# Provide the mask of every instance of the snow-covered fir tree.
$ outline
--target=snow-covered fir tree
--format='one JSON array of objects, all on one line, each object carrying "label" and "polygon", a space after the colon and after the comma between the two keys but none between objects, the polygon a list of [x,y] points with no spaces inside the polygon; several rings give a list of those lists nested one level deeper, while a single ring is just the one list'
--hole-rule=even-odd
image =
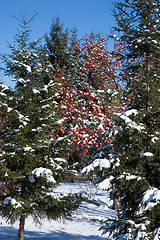
[{"label": "snow-covered fir tree", "polygon": [[[40,45],[39,40],[29,43],[29,32],[26,30],[18,33],[15,39],[15,44],[10,46],[11,54],[7,55],[2,55],[1,57],[5,64],[4,71],[7,76],[12,76],[15,83],[15,90],[10,93],[9,89],[5,85],[0,84],[0,111],[3,111],[3,116],[6,116],[5,120],[0,128],[0,139],[2,139],[0,158],[1,175],[0,180],[7,190],[0,197],[0,210],[2,217],[6,218],[9,222],[13,223],[17,220],[20,221],[18,239],[24,240],[24,227],[26,218],[31,215],[36,223],[41,223],[40,219],[46,217],[49,219],[56,219],[69,217],[73,209],[79,205],[79,198],[74,195],[63,196],[54,194],[54,188],[58,183],[63,169],[60,165],[64,162],[54,161],[53,154],[52,143],[47,140],[47,135],[51,130],[50,120],[52,116],[50,110],[53,101],[52,94],[49,93],[51,88],[53,94],[54,83],[52,80],[53,72],[53,68],[49,60],[49,56]],[[26,28],[26,19],[23,23]]]},{"label": "snow-covered fir tree", "polygon": [[114,14],[118,24],[116,29],[125,45],[125,50],[119,55],[122,60],[124,70],[121,74],[122,79],[126,82],[126,96],[131,100],[127,110],[123,113],[117,113],[117,133],[114,137],[114,141],[108,155],[106,153],[106,159],[111,162],[107,172],[112,174],[113,178],[114,190],[110,193],[119,200],[120,206],[120,213],[119,218],[115,221],[108,221],[102,228],[104,232],[110,231],[113,239],[136,239],[157,240],[160,236],[160,159],[159,151],[160,151],[160,73],[160,17],[160,5],[159,0],[138,1],[126,0],[123,2],[116,2],[114,6]]}]

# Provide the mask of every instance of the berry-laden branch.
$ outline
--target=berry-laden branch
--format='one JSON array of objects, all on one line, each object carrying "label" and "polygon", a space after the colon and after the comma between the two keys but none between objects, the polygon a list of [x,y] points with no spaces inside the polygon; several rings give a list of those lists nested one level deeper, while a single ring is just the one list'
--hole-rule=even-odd
[{"label": "berry-laden branch", "polygon": [[91,153],[101,146],[104,146],[112,141],[109,136],[110,131],[114,129],[115,121],[113,113],[123,111],[126,107],[126,101],[122,102],[121,101],[118,95],[122,88],[116,81],[116,77],[118,76],[118,72],[121,68],[120,60],[114,55],[122,49],[122,44],[116,45],[114,51],[108,51],[106,47],[107,40],[101,37],[97,38],[95,42],[93,43],[91,38],[86,37],[82,40],[82,44],[77,43],[76,47],[79,51],[79,54],[81,58],[80,75],[81,73],[81,90],[71,87],[66,80],[66,73],[63,68],[55,74],[56,85],[55,92],[52,94],[56,96],[55,113],[54,119],[55,123],[54,129],[50,134],[48,138],[53,138],[57,141],[67,136],[70,140],[69,144],[72,151],[80,151],[83,156],[88,157],[92,154]]}]

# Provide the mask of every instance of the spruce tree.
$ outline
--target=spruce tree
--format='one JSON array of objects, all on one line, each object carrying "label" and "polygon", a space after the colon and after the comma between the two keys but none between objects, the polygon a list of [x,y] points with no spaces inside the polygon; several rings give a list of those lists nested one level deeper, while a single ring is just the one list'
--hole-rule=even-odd
[{"label": "spruce tree", "polygon": [[79,53],[79,49],[77,49],[77,30],[74,26],[70,31],[67,28],[65,29],[59,18],[55,18],[52,23],[49,35],[46,34],[45,39],[46,41],[45,48],[48,53],[50,57],[50,61],[54,69],[54,75],[56,79],[57,73],[58,72],[63,70],[65,74],[65,79],[68,83],[70,86],[75,87],[79,89],[81,88],[80,66],[80,61],[81,61]]},{"label": "spruce tree", "polygon": [[78,206],[80,200],[74,195],[63,196],[54,194],[54,189],[59,181],[59,171],[62,171],[62,167],[58,168],[52,156],[52,144],[46,139],[51,129],[50,120],[52,116],[50,109],[52,105],[53,97],[49,90],[53,93],[54,83],[52,79],[53,75],[53,68],[49,60],[49,56],[40,45],[38,40],[29,43],[29,32],[26,27],[26,19],[21,20],[26,31],[19,31],[15,39],[15,44],[10,46],[11,50],[11,54],[7,55],[2,55],[1,57],[5,64],[4,70],[6,75],[14,77],[15,83],[15,89],[12,93],[12,96],[6,93],[7,89],[2,88],[0,97],[6,97],[2,105],[4,114],[7,118],[0,130],[0,137],[3,141],[0,158],[1,164],[1,181],[8,190],[7,194],[0,196],[1,201],[0,210],[2,217],[6,218],[9,222],[13,223],[18,219],[20,223],[18,236],[18,240],[24,240],[24,228],[26,219],[30,214],[36,223],[40,223],[40,219],[46,217],[49,219],[54,219],[65,218],[69,216],[74,208]]},{"label": "spruce tree", "polygon": [[68,55],[69,53],[68,60],[66,70],[66,81],[68,82],[69,86],[74,88],[75,89],[83,89],[83,87],[81,75],[80,71],[81,63],[81,58],[79,48],[77,47],[79,44],[79,42],[77,38],[77,33],[78,31],[76,27],[72,27],[74,28],[70,30],[69,44]]},{"label": "spruce tree", "polygon": [[146,239],[157,239],[160,235],[159,231],[160,225],[160,164],[160,157],[159,153],[160,149],[160,116],[159,112],[160,108],[160,67],[159,63],[160,49],[160,5],[158,0],[138,1],[126,0],[123,2],[115,2],[113,12],[117,22],[117,26],[114,30],[118,31],[119,36],[125,45],[125,51],[123,50],[119,56],[122,60],[124,71],[120,74],[126,85],[126,97],[130,99],[130,103],[126,112],[122,114],[117,114],[118,133],[116,134],[113,146],[112,145],[113,154],[116,164],[112,164],[111,172],[114,176],[114,180],[115,190],[111,193],[120,200],[121,214],[119,219],[111,223],[108,221],[104,231],[110,231],[113,235],[113,239]]},{"label": "spruce tree", "polygon": [[49,35],[48,37],[47,33],[45,38],[46,40],[46,50],[48,51],[50,58],[50,60],[54,68],[55,72],[60,68],[66,68],[66,67],[68,60],[69,55],[68,53],[69,33],[68,29],[64,29],[64,27],[62,23],[60,23],[60,19],[59,18],[55,18],[52,23]]}]

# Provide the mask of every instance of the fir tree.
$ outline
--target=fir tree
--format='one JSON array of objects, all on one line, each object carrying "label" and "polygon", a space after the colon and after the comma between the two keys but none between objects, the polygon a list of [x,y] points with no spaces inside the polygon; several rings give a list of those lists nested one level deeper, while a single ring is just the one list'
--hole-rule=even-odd
[{"label": "fir tree", "polygon": [[69,44],[68,55],[69,53],[68,60],[66,70],[66,81],[68,82],[69,86],[74,88],[75,89],[83,89],[82,79],[81,76],[80,72],[81,62],[81,58],[79,50],[77,47],[78,44],[79,46],[79,42],[77,38],[77,33],[78,31],[76,27],[72,27],[74,28],[70,30],[70,33]]},{"label": "fir tree", "polygon": [[115,190],[111,193],[117,198],[119,198],[121,209],[121,216],[117,221],[109,223],[109,220],[104,231],[108,230],[113,233],[113,239],[119,239],[123,236],[123,239],[158,239],[159,235],[160,219],[160,183],[159,179],[160,171],[159,165],[160,161],[159,151],[160,149],[160,134],[159,130],[160,116],[159,112],[160,106],[160,81],[160,67],[159,63],[160,49],[160,6],[157,0],[140,1],[126,0],[123,2],[116,2],[114,6],[114,12],[118,25],[115,29],[118,31],[119,35],[126,46],[119,56],[122,59],[124,70],[120,76],[126,81],[126,97],[130,98],[130,104],[126,112],[119,114],[117,119],[119,128],[112,148],[117,167],[112,163],[112,172],[115,177],[113,181],[115,185]]},{"label": "fir tree", "polygon": [[68,55],[69,32],[67,28],[65,31],[63,24],[61,23],[59,18],[55,18],[52,23],[51,28],[49,35],[49,37],[46,33],[46,50],[48,51],[50,58],[50,60],[54,68],[55,72],[60,68],[66,68],[67,62],[68,62],[69,54]]},{"label": "fir tree", "polygon": [[81,59],[80,58],[79,51],[77,48],[77,30],[74,26],[70,32],[68,29],[64,29],[64,27],[63,23],[61,23],[59,18],[54,18],[53,21],[49,35],[50,36],[46,35],[46,43],[45,48],[48,53],[50,57],[50,61],[54,69],[55,78],[59,71],[63,70],[65,74],[65,79],[71,87],[72,86],[73,86],[77,88],[81,88],[80,67],[80,63]]},{"label": "fir tree", "polygon": [[7,118],[0,130],[0,136],[3,141],[0,158],[2,167],[1,172],[1,182],[10,190],[5,194],[0,196],[1,200],[0,210],[2,217],[6,218],[9,222],[13,223],[17,220],[20,220],[18,239],[24,240],[24,227],[26,218],[31,215],[36,223],[40,223],[40,219],[46,217],[49,219],[57,219],[63,217],[65,218],[69,216],[74,208],[78,206],[80,200],[74,195],[62,196],[54,194],[54,188],[57,184],[59,180],[59,172],[63,169],[57,170],[57,165],[52,157],[52,145],[47,139],[47,134],[51,131],[50,121],[51,117],[50,110],[53,100],[49,90],[55,87],[52,80],[53,72],[53,68],[49,61],[49,56],[39,44],[39,40],[29,43],[29,33],[26,27],[26,19],[22,19],[22,23],[25,27],[25,31],[20,31],[16,38],[15,45],[10,45],[11,51],[11,55],[2,55],[1,57],[5,64],[5,74],[13,77],[16,82],[15,87],[11,97],[5,92],[8,90],[1,86],[2,90],[0,96],[5,98],[2,105],[4,114]]}]

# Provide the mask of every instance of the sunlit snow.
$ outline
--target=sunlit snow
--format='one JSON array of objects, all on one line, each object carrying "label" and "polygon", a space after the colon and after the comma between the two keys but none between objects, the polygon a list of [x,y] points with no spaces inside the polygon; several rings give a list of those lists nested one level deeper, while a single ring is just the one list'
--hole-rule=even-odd
[{"label": "sunlit snow", "polygon": [[17,202],[14,198],[8,197],[3,201],[3,205],[7,204],[11,204],[14,208],[17,208],[22,207],[21,203]]},{"label": "sunlit snow", "polygon": [[[112,202],[109,197],[109,193],[105,191],[97,190],[94,196],[94,201],[100,204],[98,206],[91,203],[83,202],[77,210],[73,211],[72,220],[70,221],[52,221],[54,220],[49,221],[45,219],[41,221],[42,226],[40,227],[34,224],[33,219],[29,217],[26,220],[24,236],[25,236],[25,240],[60,240],[113,240],[107,234],[102,236],[102,231],[98,231],[102,224],[100,221],[106,220],[109,218],[116,219],[117,215],[116,211],[112,209]],[[12,226],[6,223],[6,221],[0,217],[0,221],[2,224],[0,227],[0,238],[4,240],[17,240],[18,231],[19,225],[18,221],[14,224]],[[79,183],[78,184],[74,183],[63,183],[55,189],[55,194],[59,195],[60,193],[66,194],[71,193],[78,193],[83,190],[87,192],[87,186],[89,190],[88,193],[94,189],[89,187],[87,184]]]},{"label": "sunlit snow", "polygon": [[52,171],[50,169],[42,168],[44,167],[40,167],[35,169],[31,172],[33,173],[29,175],[29,180],[30,182],[34,182],[35,181],[34,176],[37,177],[42,177],[46,178],[47,181],[54,183],[56,183],[56,182],[53,176],[52,175]]},{"label": "sunlit snow", "polygon": [[82,173],[88,172],[87,173],[94,170],[96,167],[99,167],[100,169],[105,168],[109,168],[110,166],[110,161],[105,158],[106,159],[95,159],[91,164],[84,168],[83,167]]},{"label": "sunlit snow", "polygon": [[152,157],[153,155],[154,154],[150,152],[147,152],[143,153],[139,156],[142,157],[147,156],[148,157]]},{"label": "sunlit snow", "polygon": [[142,201],[143,204],[146,204],[145,210],[149,210],[150,209],[156,205],[157,205],[159,201],[160,204],[160,190],[156,188],[152,187],[153,188],[148,189],[144,194]]}]

